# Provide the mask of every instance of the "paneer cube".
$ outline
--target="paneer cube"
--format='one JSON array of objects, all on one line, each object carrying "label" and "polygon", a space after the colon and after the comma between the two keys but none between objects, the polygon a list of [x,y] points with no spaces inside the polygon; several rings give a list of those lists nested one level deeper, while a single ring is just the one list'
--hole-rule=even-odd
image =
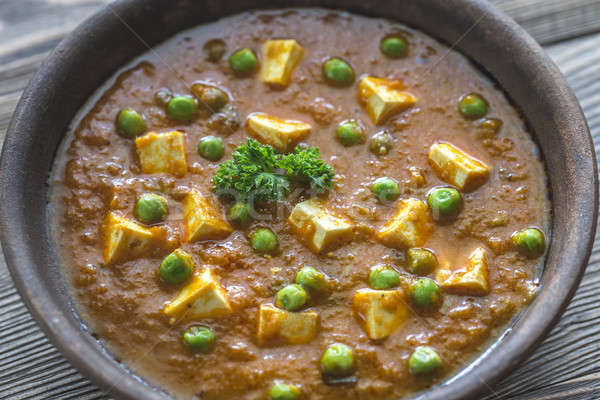
[{"label": "paneer cube", "polygon": [[404,297],[404,293],[401,289],[395,290],[381,290],[363,289],[357,291],[353,298],[353,309],[355,314],[360,321],[369,338],[376,340],[385,338],[392,334],[408,317],[409,311]]},{"label": "paneer cube", "polygon": [[396,211],[392,217],[379,231],[376,236],[378,240],[387,246],[399,249],[411,247],[419,247],[424,245],[433,230],[433,222],[431,214],[427,206],[423,201],[412,198],[399,200]]},{"label": "paneer cube", "polygon": [[264,345],[267,341],[278,337],[282,322],[288,311],[280,309],[270,304],[264,304],[260,306],[258,313],[257,328],[257,338],[260,345]]},{"label": "paneer cube", "polygon": [[151,132],[145,135],[136,138],[135,143],[143,173],[149,174],[158,173],[169,173],[179,177],[184,176],[187,172],[187,164],[185,148],[185,137],[183,133],[176,131],[161,133]]},{"label": "paneer cube", "polygon": [[251,135],[264,144],[269,144],[279,151],[284,152],[292,150],[295,145],[310,134],[311,125],[302,121],[288,120],[281,119],[276,117],[260,113],[253,113],[248,117],[247,124],[247,129]]},{"label": "paneer cube", "polygon": [[449,143],[442,142],[434,144],[430,149],[428,157],[431,165],[441,179],[453,185],[462,190],[473,190],[480,186],[487,180],[489,172],[488,166],[482,162]]},{"label": "paneer cube", "polygon": [[319,314],[315,311],[311,310],[303,312],[291,312],[277,308],[269,304],[264,304],[259,307],[257,337],[260,345],[265,345],[270,340],[279,339],[286,343],[293,344],[307,343],[313,340],[316,336],[319,323]]},{"label": "paneer cube", "polygon": [[183,210],[185,230],[185,242],[192,242],[200,240],[217,240],[222,239],[231,234],[233,230],[224,218],[220,210],[214,205],[196,189],[191,189],[184,199]]},{"label": "paneer cube", "polygon": [[226,293],[211,269],[206,267],[193,275],[192,279],[179,293],[173,300],[165,304],[163,311],[170,319],[171,324],[183,319],[217,318],[229,315],[233,312]]},{"label": "paneer cube", "polygon": [[292,72],[295,67],[303,56],[304,50],[296,40],[289,39],[287,40],[267,40],[262,47],[262,65],[260,73],[260,78],[263,82],[279,86],[286,86],[289,84]]},{"label": "paneer cube", "polygon": [[309,247],[315,253],[341,245],[351,237],[353,229],[352,223],[343,217],[337,216],[328,210],[317,200],[312,199],[297,204],[292,211],[288,219],[289,222],[299,239]]},{"label": "paneer cube", "polygon": [[470,254],[467,265],[463,269],[452,271],[448,265],[442,265],[436,273],[436,280],[443,289],[449,292],[461,295],[480,296],[485,295],[489,293],[489,285],[487,252],[484,248],[479,247]]},{"label": "paneer cube", "polygon": [[103,256],[105,264],[111,264],[140,256],[150,249],[156,238],[155,230],[149,229],[130,220],[120,216],[111,211],[107,216],[103,228],[104,243],[103,252]]},{"label": "paneer cube", "polygon": [[404,87],[401,81],[378,78],[368,76],[361,79],[358,86],[359,100],[365,107],[374,124],[379,124],[385,121],[389,117],[405,110],[411,107],[416,103],[417,99],[414,95],[400,90]]}]

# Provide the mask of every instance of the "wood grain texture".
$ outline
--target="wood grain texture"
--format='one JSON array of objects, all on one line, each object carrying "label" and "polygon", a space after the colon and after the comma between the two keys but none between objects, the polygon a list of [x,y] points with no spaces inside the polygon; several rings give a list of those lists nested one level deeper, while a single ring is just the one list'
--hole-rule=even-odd
[{"label": "wood grain texture", "polygon": [[492,0],[491,3],[495,4],[528,30],[531,35],[542,44],[554,43],[565,39],[569,39],[589,33],[596,32],[600,29],[600,9],[598,0]]},{"label": "wood grain texture", "polygon": [[[600,238],[597,237],[588,269],[576,296],[563,317],[550,336],[528,361],[507,378],[493,387],[493,391],[486,399],[554,400],[558,399],[587,400],[600,399],[600,311],[595,302],[600,289]],[[111,398],[91,384],[67,363],[39,329],[25,307],[12,283],[3,258],[0,252],[0,399],[106,399]],[[493,2],[512,16],[542,43],[562,42],[550,46],[546,49],[568,78],[582,104],[594,136],[596,151],[600,149],[600,34],[573,39],[600,30],[600,0],[494,0]],[[10,116],[23,89],[49,51],[80,22],[105,2],[97,0],[0,0],[0,141],[4,136]]]}]

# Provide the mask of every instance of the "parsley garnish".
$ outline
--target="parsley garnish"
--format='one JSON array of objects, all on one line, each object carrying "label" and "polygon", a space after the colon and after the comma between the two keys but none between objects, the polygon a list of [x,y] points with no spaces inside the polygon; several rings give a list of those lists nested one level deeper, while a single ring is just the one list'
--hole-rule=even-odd
[{"label": "parsley garnish", "polygon": [[217,194],[235,198],[245,202],[251,200],[267,202],[281,200],[289,194],[292,186],[297,185],[305,187],[312,190],[323,191],[331,189],[335,174],[333,168],[322,160],[320,151],[316,148],[297,146],[294,153],[283,155],[277,154],[270,145],[262,145],[254,139],[248,139],[247,144],[239,146],[233,154],[233,159],[221,164],[213,179],[213,189]]}]

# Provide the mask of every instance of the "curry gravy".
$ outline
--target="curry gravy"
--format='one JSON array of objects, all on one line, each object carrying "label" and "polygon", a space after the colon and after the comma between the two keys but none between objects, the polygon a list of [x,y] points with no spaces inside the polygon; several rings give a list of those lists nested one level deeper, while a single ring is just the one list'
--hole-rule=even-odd
[{"label": "curry gravy", "polygon": [[[70,133],[58,155],[51,180],[54,239],[59,248],[66,279],[83,320],[119,360],[144,379],[181,399],[266,399],[273,383],[279,380],[299,385],[305,399],[398,399],[440,382],[472,360],[534,296],[541,258],[526,258],[510,246],[512,232],[534,225],[546,233],[551,212],[545,170],[536,147],[522,119],[499,88],[475,68],[466,58],[422,33],[390,21],[319,9],[293,10],[243,13],[183,32],[136,59],[105,86]],[[302,142],[318,148],[337,174],[327,200],[329,209],[353,222],[356,232],[351,242],[317,255],[300,242],[285,219],[300,198],[289,196],[273,215],[265,213],[247,229],[237,229],[225,239],[183,243],[183,199],[192,187],[210,195],[215,171],[249,135],[244,125],[247,116],[255,111],[310,123],[312,132]],[[352,294],[368,287],[369,268],[385,262],[400,272],[402,285],[414,278],[405,269],[405,251],[384,246],[373,235],[394,214],[396,203],[381,204],[369,189],[377,177],[387,176],[399,181],[401,197],[425,200],[431,187],[448,185],[432,170],[427,157],[431,144],[447,141],[491,167],[488,180],[474,191],[462,192],[463,206],[455,220],[435,224],[425,246],[450,265],[464,265],[473,248],[484,247],[488,254],[490,293],[482,297],[444,293],[441,308],[424,313],[413,307],[402,326],[384,340],[370,340],[352,310]],[[168,199],[168,213],[159,225],[165,226],[165,242],[170,249],[180,247],[191,255],[197,267],[208,265],[217,273],[234,312],[227,317],[171,324],[162,311],[165,303],[173,299],[184,285],[167,285],[157,271],[168,250],[154,249],[139,257],[110,265],[104,264],[102,224],[109,210],[135,222],[135,199],[143,192],[160,193]],[[260,305],[273,302],[278,289],[293,281],[298,270],[307,264],[329,275],[332,285],[329,295],[308,304],[321,315],[316,338],[304,344],[257,343],[257,315]],[[115,125],[116,115],[127,106],[143,112],[149,131],[164,132],[176,130],[184,133],[188,172],[179,178],[167,173],[142,174],[133,140],[119,135]],[[294,38],[305,50],[287,88],[272,88],[253,76],[239,78],[232,73],[226,59],[234,50],[248,46],[260,56],[260,45],[267,39]],[[191,123],[179,123],[168,117],[153,95],[161,88],[169,88],[173,93],[190,94],[190,86],[197,81],[209,82],[228,91],[236,114],[230,124],[203,114]],[[419,98],[414,106],[375,126],[357,99],[357,82],[366,74],[403,81],[405,89]],[[325,385],[319,365],[324,349],[336,341],[354,349],[356,382],[339,385]],[[480,93],[489,103],[488,117],[502,120],[502,129],[492,134],[458,113],[458,100],[466,93]],[[442,368],[431,376],[414,376],[408,370],[408,359],[415,347],[426,345],[435,348],[443,362]],[[322,61],[333,55],[345,59],[355,70],[354,84],[340,89],[324,82]],[[211,327],[217,336],[212,352],[195,354],[182,343],[182,331],[196,323]],[[279,253],[265,256],[257,253],[248,245],[248,232],[257,227],[269,227],[278,236]],[[344,148],[334,137],[337,124],[350,118],[362,121],[368,142]],[[220,136],[225,146],[224,158],[216,163],[202,158],[196,150],[199,139],[207,135]],[[407,57],[397,59],[383,56],[378,43],[389,34],[402,34],[410,44]],[[386,129],[394,139],[389,154],[380,157],[369,152],[369,137]],[[203,45],[216,37],[227,45],[225,57],[217,63],[204,59]],[[213,196],[224,215],[228,206]]]}]

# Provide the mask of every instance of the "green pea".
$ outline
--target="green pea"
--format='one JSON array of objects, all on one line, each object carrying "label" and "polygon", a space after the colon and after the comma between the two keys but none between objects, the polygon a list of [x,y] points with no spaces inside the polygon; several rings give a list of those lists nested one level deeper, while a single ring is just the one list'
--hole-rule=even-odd
[{"label": "green pea", "polygon": [[202,326],[191,326],[184,331],[183,338],[185,345],[194,350],[199,352],[206,353],[213,349],[215,339],[215,335],[213,331],[208,327]]},{"label": "green pea", "polygon": [[198,154],[204,158],[212,161],[216,161],[223,157],[224,151],[222,140],[220,138],[213,136],[206,136],[199,141],[197,148]]},{"label": "green pea", "polygon": [[168,211],[167,206],[167,200],[162,196],[150,193],[145,193],[139,197],[136,203],[135,211],[138,218],[145,223],[152,223],[160,221]]},{"label": "green pea", "polygon": [[201,106],[207,109],[212,112],[217,112],[226,105],[229,101],[229,97],[227,93],[223,90],[217,87],[206,85],[201,83],[197,83],[192,86],[192,92],[199,101]]},{"label": "green pea", "polygon": [[209,87],[204,90],[199,100],[212,111],[218,111],[228,103],[229,99],[226,93],[222,90],[218,88],[213,87]]},{"label": "green pea", "polygon": [[461,195],[457,189],[449,187],[438,187],[433,189],[429,192],[427,200],[433,214],[434,219],[438,220],[443,218],[455,216],[458,213],[461,202]]},{"label": "green pea", "polygon": [[269,400],[297,400],[299,397],[301,392],[299,388],[293,385],[288,384],[279,382],[273,385],[269,393]]},{"label": "green pea", "polygon": [[436,282],[428,278],[420,278],[410,284],[410,290],[413,302],[418,306],[425,309],[439,305],[441,301],[441,292]]},{"label": "green pea", "polygon": [[335,343],[330,345],[323,354],[320,361],[323,374],[337,376],[344,376],[351,375],[354,370],[354,358],[352,349],[347,345],[340,343]]},{"label": "green pea", "polygon": [[499,132],[503,125],[503,121],[499,119],[495,118],[487,118],[482,121],[479,125],[483,130],[488,131],[492,133],[497,133]]},{"label": "green pea", "polygon": [[385,131],[381,131],[372,136],[369,145],[370,150],[373,154],[378,155],[386,155],[391,150],[393,143],[393,138],[390,134]]},{"label": "green pea", "polygon": [[385,38],[381,41],[380,46],[382,53],[391,58],[401,58],[406,56],[408,51],[408,44],[406,40],[402,37],[398,36],[392,36]]},{"label": "green pea", "polygon": [[164,258],[160,266],[160,276],[167,282],[173,284],[178,284],[187,280],[192,274],[194,267],[194,263],[190,255],[181,249],[177,249]]},{"label": "green pea", "polygon": [[183,122],[187,122],[191,121],[196,117],[198,110],[198,104],[196,99],[190,96],[176,96],[171,99],[168,104],[167,111],[168,114],[172,119]]},{"label": "green pea", "polygon": [[296,311],[302,308],[306,303],[308,299],[307,293],[303,287],[297,284],[290,284],[281,289],[277,292],[275,304],[276,306],[284,309],[290,311]]},{"label": "green pea", "polygon": [[387,177],[382,177],[377,179],[376,179],[371,189],[374,195],[382,202],[388,202],[396,200],[399,197],[400,193],[399,187],[397,181],[391,178]]},{"label": "green pea", "polygon": [[442,360],[434,349],[428,346],[422,346],[416,348],[409,359],[409,372],[414,375],[429,374],[434,372],[442,366]]},{"label": "green pea", "polygon": [[323,292],[327,291],[328,287],[327,281],[325,276],[323,273],[312,267],[305,266],[297,273],[296,277],[295,282],[313,292]]},{"label": "green pea", "polygon": [[245,48],[238,50],[231,55],[229,59],[229,63],[232,69],[236,75],[241,77],[250,75],[252,73],[258,68],[258,60],[254,52],[249,48]]},{"label": "green pea", "polygon": [[427,249],[421,248],[411,248],[406,251],[406,268],[408,272],[419,275],[426,275],[430,273],[436,269],[438,265],[438,261],[437,258],[433,252]]},{"label": "green pea", "polygon": [[324,62],[322,67],[322,71],[325,78],[328,83],[335,86],[342,87],[350,85],[354,80],[355,76],[353,68],[346,62],[339,58],[333,57]]},{"label": "green pea", "polygon": [[252,220],[252,211],[250,206],[246,203],[238,201],[229,209],[228,215],[228,219],[235,225],[239,227],[244,227],[248,225]]},{"label": "green pea", "polygon": [[139,135],[145,132],[147,128],[143,116],[132,108],[125,108],[119,112],[117,119],[117,126],[120,133],[124,136],[131,138]]},{"label": "green pea", "polygon": [[154,96],[155,100],[155,101],[159,106],[164,107],[166,108],[173,97],[173,93],[167,88],[161,88],[156,91]]},{"label": "green pea", "polygon": [[512,241],[519,251],[531,257],[539,256],[544,252],[545,242],[544,234],[538,228],[527,228],[513,233],[511,239]]},{"label": "green pea", "polygon": [[336,137],[341,144],[347,147],[355,145],[364,142],[364,129],[361,124],[357,121],[352,120],[348,120],[340,123],[336,130]]},{"label": "green pea", "polygon": [[476,119],[484,117],[488,111],[488,105],[485,99],[479,95],[474,93],[471,93],[461,97],[459,104],[459,110],[462,115],[466,118],[471,119]]},{"label": "green pea", "polygon": [[226,51],[226,45],[224,41],[220,39],[212,39],[205,43],[203,49],[208,60],[215,63],[221,60],[224,55]]},{"label": "green pea", "polygon": [[400,280],[399,274],[393,269],[388,266],[384,265],[378,265],[371,268],[368,279],[371,287],[375,289],[388,289],[396,286],[399,284]]},{"label": "green pea", "polygon": [[250,239],[252,248],[258,252],[263,253],[268,253],[272,252],[276,250],[278,246],[278,241],[276,236],[270,229],[266,228],[261,228],[256,231],[251,235]]}]

